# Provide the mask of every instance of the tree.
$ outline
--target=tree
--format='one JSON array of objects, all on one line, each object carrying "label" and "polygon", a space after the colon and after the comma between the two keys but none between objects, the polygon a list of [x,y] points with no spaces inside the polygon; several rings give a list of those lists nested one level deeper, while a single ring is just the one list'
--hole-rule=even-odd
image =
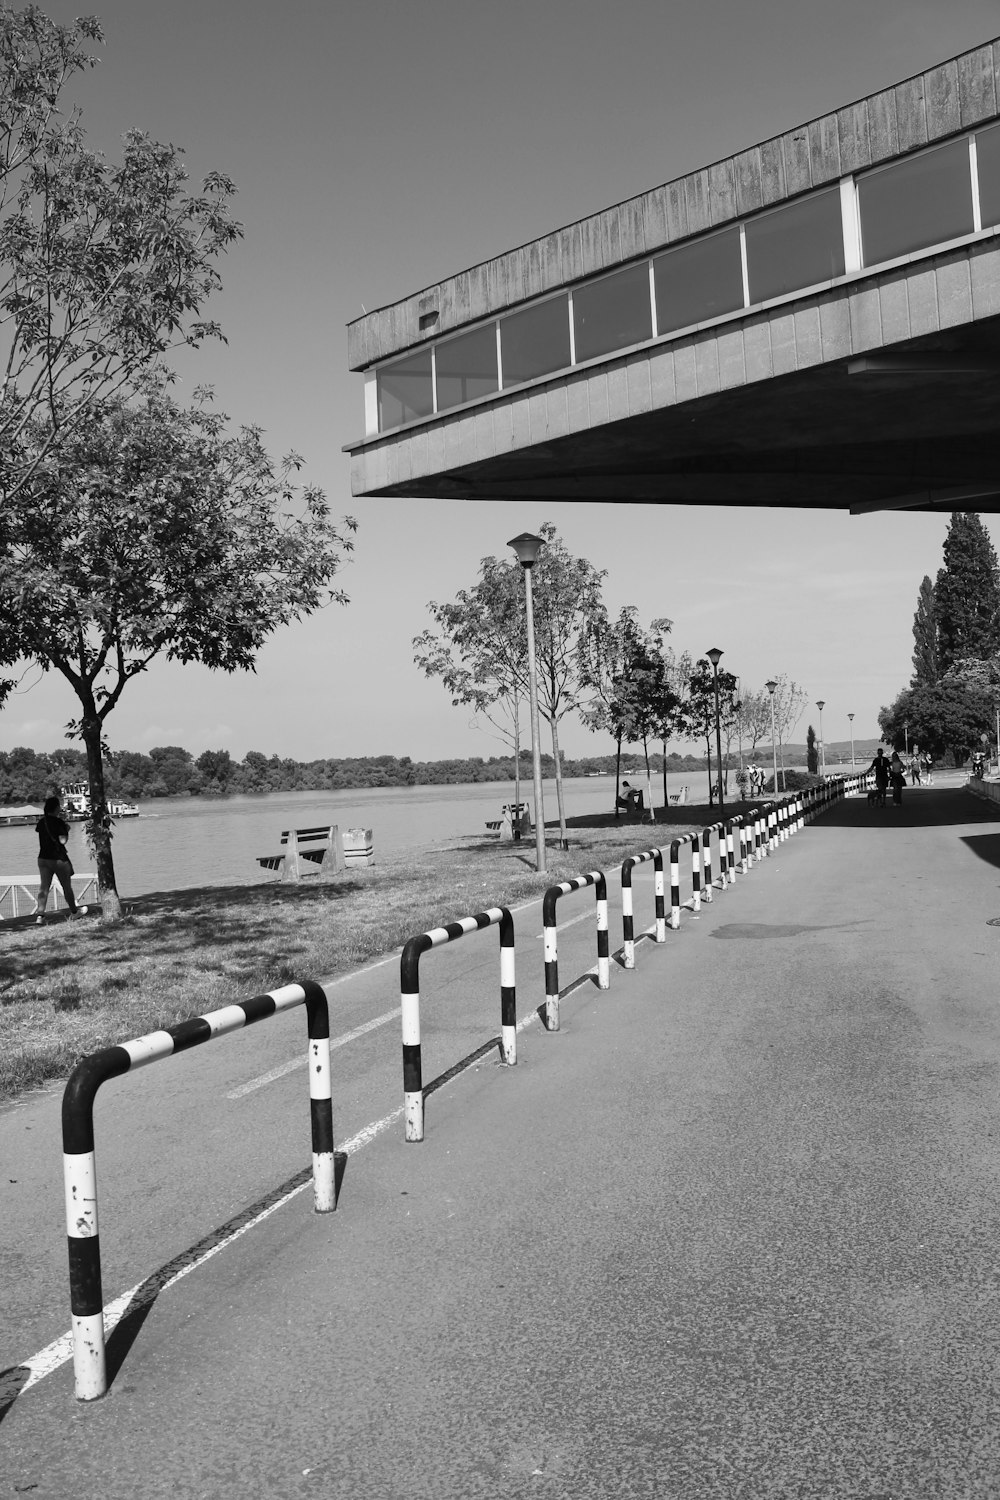
[{"label": "tree", "polygon": [[[773,696],[774,723],[778,741],[778,759],[783,791],[785,787],[784,762],[784,747],[800,718],[808,698],[807,690],[788,678],[787,674],[781,674],[776,680],[776,687]],[[777,795],[778,787],[772,788]]]},{"label": "tree", "polygon": [[[715,674],[709,661],[703,657],[697,662],[689,680],[690,684],[686,704],[686,721],[691,738],[704,738],[706,744],[710,805],[714,802],[716,790],[712,775],[712,749],[716,728],[716,693]],[[724,720],[734,718],[738,679],[734,674],[721,669],[718,673],[719,712],[720,733]]]},{"label": "tree", "polygon": [[819,754],[814,727],[810,724],[807,730],[807,770],[813,774],[817,774],[819,766]]},{"label": "tree", "polygon": [[589,693],[589,699],[581,708],[581,718],[590,730],[610,732],[616,743],[615,818],[619,815],[622,742],[626,739],[627,715],[624,688],[642,651],[642,633],[637,622],[637,610],[633,605],[621,609],[618,619],[612,622],[604,609],[594,612],[579,640],[578,653],[581,683]]},{"label": "tree", "polygon": [[[170,349],[221,335],[217,324],[200,320],[201,304],[221,283],[215,260],[242,233],[227,209],[236,188],[223,174],[209,174],[199,195],[189,195],[182,151],[134,130],[124,135],[121,162],[112,165],[87,148],[79,114],[62,114],[59,99],[69,78],[95,63],[86,46],[103,38],[95,18],[80,18],[70,27],[57,26],[33,5],[19,11],[0,6],[0,319],[5,364],[0,395],[0,490],[7,505],[22,492],[47,451],[97,407]],[[48,418],[44,441],[39,442],[37,419],[43,410]]]},{"label": "tree", "polygon": [[[252,670],[258,649],[277,628],[345,595],[329,585],[354,543],[334,525],[323,493],[308,485],[300,492],[292,478],[302,461],[293,455],[276,466],[255,427],[228,433],[226,416],[213,410],[207,393],[190,409],[174,404],[163,380],[150,384],[136,405],[114,397],[95,411],[90,422],[45,451],[30,483],[30,503],[13,508],[0,535],[0,611],[7,627],[0,641],[0,666],[26,659],[62,674],[78,698],[80,716],[72,727],[86,748],[92,812],[87,831],[95,853],[101,898],[108,918],[119,916],[104,775],[104,724],[126,687],[158,655],[223,671]],[[35,438],[45,448],[44,429]]]},{"label": "tree", "polygon": [[913,671],[911,686],[932,684],[938,680],[939,674],[938,662],[937,617],[934,586],[929,576],[925,575],[920,587],[913,626],[915,647],[912,659]]},{"label": "tree", "polygon": [[886,742],[901,750],[907,741],[918,744],[937,760],[950,750],[957,765],[963,764],[971,750],[992,727],[993,701],[989,689],[953,676],[932,684],[922,684],[901,692],[893,703],[879,712],[879,723]]},{"label": "tree", "polygon": [[937,661],[939,673],[943,673],[956,661],[963,658],[986,658],[1000,652],[1000,578],[995,550],[979,516],[973,513],[956,512],[952,514],[944,545],[944,564],[934,585],[934,606],[937,628]]}]

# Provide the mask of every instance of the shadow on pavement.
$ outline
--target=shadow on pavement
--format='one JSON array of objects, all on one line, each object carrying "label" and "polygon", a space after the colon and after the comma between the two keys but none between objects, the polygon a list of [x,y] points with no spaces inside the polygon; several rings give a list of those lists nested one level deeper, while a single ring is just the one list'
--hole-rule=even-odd
[{"label": "shadow on pavement", "polygon": [[963,836],[961,840],[976,856],[1000,869],[1000,833],[967,836]]},{"label": "shadow on pavement", "polygon": [[1000,804],[991,803],[974,795],[964,787],[942,788],[909,788],[904,789],[901,806],[895,806],[889,797],[884,807],[871,804],[863,797],[846,797],[820,819],[819,826],[846,827],[872,827],[883,830],[888,834],[901,827],[955,826],[976,823],[997,823],[1000,819]]}]

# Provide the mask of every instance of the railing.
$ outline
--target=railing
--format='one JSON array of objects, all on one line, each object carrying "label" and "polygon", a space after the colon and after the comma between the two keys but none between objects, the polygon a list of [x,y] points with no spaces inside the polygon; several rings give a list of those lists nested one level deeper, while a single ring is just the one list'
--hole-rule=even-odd
[{"label": "railing", "polygon": [[[421,955],[430,949],[456,940],[472,932],[498,924],[500,943],[501,1038],[501,1050],[504,1062],[509,1065],[516,1064],[516,1018],[514,928],[510,911],[506,908],[493,908],[413,937],[404,945],[401,958],[401,1002],[404,1100],[404,1137],[407,1142],[418,1142],[424,1139],[424,1106],[425,1092],[422,1079],[420,1016],[419,964]],[[491,1040],[482,1050],[486,1050],[494,1044]]]},{"label": "railing", "polygon": [[559,1009],[560,993],[558,975],[556,905],[561,896],[590,885],[595,887],[597,918],[598,987],[607,990],[610,985],[610,965],[606,879],[603,872],[592,871],[548,888],[543,898],[545,997],[545,1026],[547,1031],[557,1031],[559,1027]]},{"label": "railing", "polygon": [[75,1389],[78,1400],[91,1401],[105,1394],[107,1386],[93,1111],[98,1088],[110,1079],[303,1004],[307,1013],[309,1045],[308,1060],[315,1211],[323,1214],[336,1208],[328,1007],[324,989],[314,982],[290,985],[87,1056],[74,1069],[63,1092],[62,1117],[65,1205],[69,1259]]},{"label": "railing", "polygon": [[[36,908],[40,878],[37,872],[30,875],[13,875],[0,877],[0,919],[10,919],[32,914]],[[73,889],[78,905],[97,900],[97,873],[81,873],[72,876]],[[66,909],[66,901],[58,881],[54,878],[50,891],[50,909],[55,912]]]}]

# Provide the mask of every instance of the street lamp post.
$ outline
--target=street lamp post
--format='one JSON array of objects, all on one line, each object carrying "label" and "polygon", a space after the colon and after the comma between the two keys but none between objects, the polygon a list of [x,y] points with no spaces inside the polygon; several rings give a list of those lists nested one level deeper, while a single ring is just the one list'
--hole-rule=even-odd
[{"label": "street lamp post", "polygon": [[824,700],[817,700],[816,706],[819,712],[820,736],[821,768],[821,774],[824,780],[826,779],[825,758],[825,745],[823,737],[822,716],[822,712],[825,705]]},{"label": "street lamp post", "polygon": [[777,758],[774,703],[774,697],[777,686],[777,681],[772,679],[766,682],[765,686],[770,695],[771,711],[772,747],[773,769],[773,791],[776,798],[778,793],[777,780]]},{"label": "street lamp post", "polygon": [[723,652],[717,648],[712,648],[706,654],[712,665],[714,681],[715,715],[717,750],[718,801],[720,813],[720,817],[724,818],[723,773],[721,747],[721,727],[718,667]]},{"label": "street lamp post", "polygon": [[855,753],[853,733],[853,720],[855,716],[853,712],[847,714],[850,724],[851,748],[851,758],[852,772],[855,767]]},{"label": "street lamp post", "polygon": [[523,533],[508,543],[514,550],[522,567],[525,581],[525,598],[533,777],[533,804],[536,851],[536,868],[539,873],[546,873],[546,856],[540,750],[539,716],[536,671],[531,570],[544,543],[544,538],[528,533]]}]

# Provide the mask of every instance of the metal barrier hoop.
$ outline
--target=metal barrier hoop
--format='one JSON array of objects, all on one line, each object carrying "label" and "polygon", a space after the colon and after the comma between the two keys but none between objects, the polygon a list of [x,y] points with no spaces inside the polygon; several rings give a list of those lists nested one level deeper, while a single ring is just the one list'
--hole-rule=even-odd
[{"label": "metal barrier hoop", "polygon": [[602,871],[593,871],[547,888],[543,898],[545,997],[544,1025],[547,1031],[559,1031],[559,997],[556,912],[557,902],[562,895],[591,885],[595,887],[597,916],[598,987],[607,990],[610,986],[610,967],[606,878]]},{"label": "metal barrier hoop", "polygon": [[627,857],[622,866],[621,876],[623,933],[623,968],[635,969],[635,949],[631,873],[634,866],[652,859],[654,864],[655,924],[655,942],[660,943],[665,942],[664,875],[662,850],[658,848]]},{"label": "metal barrier hoop", "polygon": [[424,952],[455,940],[471,932],[498,925],[500,942],[501,1048],[504,1062],[512,1067],[516,1062],[516,1021],[514,927],[510,911],[506,907],[491,909],[412,937],[403,947],[400,968],[404,1101],[404,1139],[408,1142],[421,1142],[424,1137],[424,1095],[422,1076],[420,1025],[419,960]]},{"label": "metal barrier hoop", "polygon": [[65,1087],[62,1104],[62,1127],[65,1205],[69,1262],[75,1390],[78,1400],[91,1401],[106,1394],[107,1384],[93,1114],[97,1091],[105,1081],[305,1003],[309,1042],[308,1061],[315,1211],[323,1214],[336,1208],[328,1007],[325,992],[318,983],[292,984],[89,1055],[77,1063]]}]

